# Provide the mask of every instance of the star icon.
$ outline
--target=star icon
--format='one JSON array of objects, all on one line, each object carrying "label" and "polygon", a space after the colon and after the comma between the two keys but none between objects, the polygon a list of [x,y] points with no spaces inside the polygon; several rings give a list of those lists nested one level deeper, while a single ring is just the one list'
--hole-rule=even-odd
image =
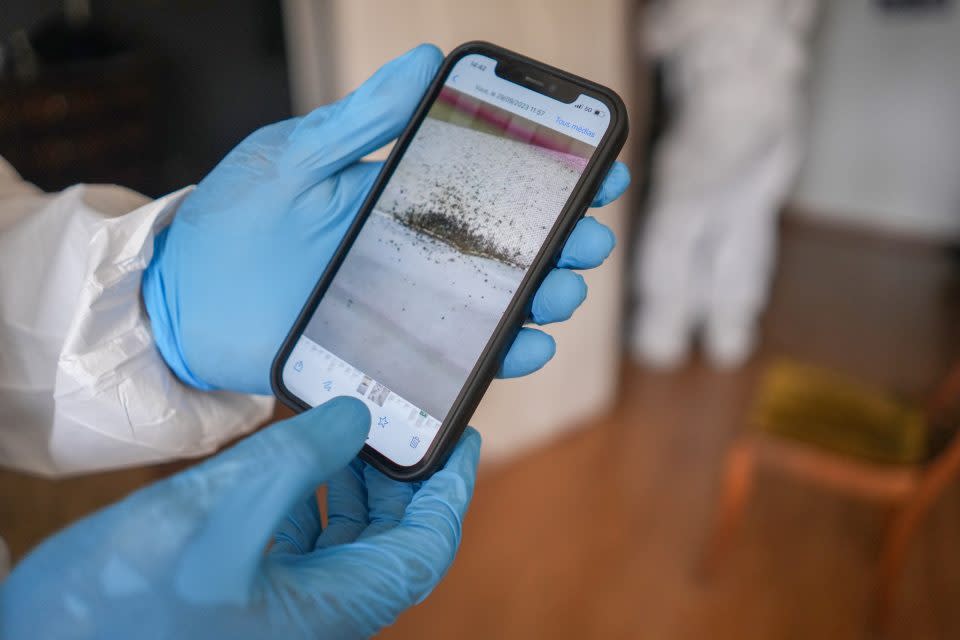
[{"label": "star icon", "polygon": [[384,416],[380,416],[378,420],[378,426],[382,428],[386,426],[389,422],[388,418]]}]

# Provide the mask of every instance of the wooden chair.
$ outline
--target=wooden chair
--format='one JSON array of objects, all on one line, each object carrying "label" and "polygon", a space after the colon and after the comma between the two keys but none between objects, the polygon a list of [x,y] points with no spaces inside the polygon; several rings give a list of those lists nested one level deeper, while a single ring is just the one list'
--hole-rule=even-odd
[{"label": "wooden chair", "polygon": [[[911,541],[927,512],[960,470],[960,437],[956,436],[960,421],[960,362],[955,366],[922,407],[913,409],[877,391],[831,373],[796,364],[782,363],[772,366],[766,373],[751,418],[751,429],[739,436],[728,450],[715,524],[700,567],[705,577],[715,573],[727,555],[749,499],[757,466],[764,465],[808,480],[826,488],[873,500],[897,505],[885,537],[876,578],[876,598],[870,624],[873,632],[884,633],[892,616],[897,587]],[[804,420],[815,420],[826,415],[827,428],[804,429]]]}]

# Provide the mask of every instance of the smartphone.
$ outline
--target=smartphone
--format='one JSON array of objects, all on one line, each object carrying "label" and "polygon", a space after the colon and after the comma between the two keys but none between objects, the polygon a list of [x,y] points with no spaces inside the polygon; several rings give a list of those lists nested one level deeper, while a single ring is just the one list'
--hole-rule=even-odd
[{"label": "smartphone", "polygon": [[628,123],[622,100],[610,89],[488,43],[471,41],[448,55],[402,136],[398,140],[366,200],[277,355],[272,368],[272,383],[278,399],[296,410],[305,410],[342,394],[361,398],[371,411],[373,425],[360,457],[394,479],[414,481],[427,477],[441,465],[458,440],[521,326],[528,320],[531,297],[555,263],[571,230],[585,213],[627,137]]}]

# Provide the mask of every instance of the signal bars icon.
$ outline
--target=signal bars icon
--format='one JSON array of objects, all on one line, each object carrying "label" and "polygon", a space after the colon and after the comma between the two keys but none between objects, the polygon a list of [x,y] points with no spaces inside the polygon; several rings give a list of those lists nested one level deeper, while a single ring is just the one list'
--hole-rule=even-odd
[{"label": "signal bars icon", "polygon": [[574,108],[586,111],[587,113],[591,113],[598,117],[604,116],[604,112],[600,109],[596,109],[586,106],[582,103],[574,104]]}]

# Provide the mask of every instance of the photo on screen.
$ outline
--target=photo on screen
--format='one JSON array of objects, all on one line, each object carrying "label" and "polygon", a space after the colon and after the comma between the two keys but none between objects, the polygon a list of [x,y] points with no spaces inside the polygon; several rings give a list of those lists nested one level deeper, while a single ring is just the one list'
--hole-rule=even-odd
[{"label": "photo on screen", "polygon": [[330,285],[305,331],[306,336],[440,421],[444,419],[581,176],[594,147],[446,86],[425,118]]}]

